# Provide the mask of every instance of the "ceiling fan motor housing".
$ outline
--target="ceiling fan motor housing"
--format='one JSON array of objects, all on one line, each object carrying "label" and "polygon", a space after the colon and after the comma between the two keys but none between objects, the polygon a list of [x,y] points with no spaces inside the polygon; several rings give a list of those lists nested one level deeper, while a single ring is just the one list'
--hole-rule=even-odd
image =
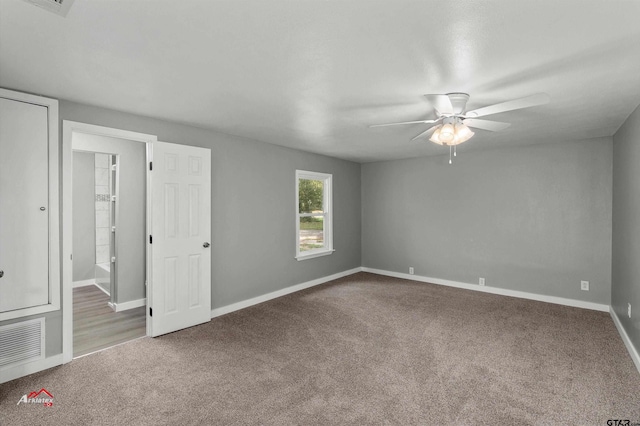
[{"label": "ceiling fan motor housing", "polygon": [[449,98],[453,108],[454,115],[458,115],[463,113],[465,111],[466,105],[468,101],[470,96],[466,93],[455,92],[453,93],[448,93],[447,95]]}]

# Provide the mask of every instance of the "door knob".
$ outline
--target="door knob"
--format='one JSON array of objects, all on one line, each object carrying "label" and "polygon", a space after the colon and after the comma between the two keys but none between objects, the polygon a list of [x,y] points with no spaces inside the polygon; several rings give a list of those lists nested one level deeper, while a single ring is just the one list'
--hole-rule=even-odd
[{"label": "door knob", "polygon": [[210,247],[210,244],[207,242],[206,241],[203,245],[204,248],[206,248]]},{"label": "door knob", "polygon": [[4,271],[0,270],[0,278],[2,278],[4,274]]}]

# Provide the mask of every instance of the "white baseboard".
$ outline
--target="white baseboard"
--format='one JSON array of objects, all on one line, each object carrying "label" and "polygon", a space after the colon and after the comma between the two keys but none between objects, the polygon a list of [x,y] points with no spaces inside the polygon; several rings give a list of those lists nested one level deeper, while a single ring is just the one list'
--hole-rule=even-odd
[{"label": "white baseboard", "polygon": [[63,364],[63,354],[58,354],[56,355],[39,360],[14,366],[12,367],[0,370],[0,383],[4,383],[21,377]]},{"label": "white baseboard", "polygon": [[72,283],[72,287],[75,288],[87,286],[92,285],[96,285],[96,280],[94,279],[90,279],[86,280],[75,281]]},{"label": "white baseboard", "polygon": [[610,310],[610,314],[617,329],[631,357],[640,374],[640,356],[637,349],[634,346],[625,330],[620,321],[619,318],[613,308]]},{"label": "white baseboard", "polygon": [[479,285],[428,277],[427,277],[365,267],[362,267],[362,271],[382,275],[405,279],[471,290],[538,301],[556,304],[593,310],[605,312],[609,312],[610,308],[609,305],[595,303],[553,296],[543,295],[521,291],[511,290],[488,286],[479,286]]},{"label": "white baseboard", "polygon": [[211,312],[211,318],[213,318],[261,303],[299,291],[337,279],[359,272],[363,269],[359,267],[341,272],[292,286],[239,302],[213,309]]},{"label": "white baseboard", "polygon": [[88,286],[93,285],[95,286],[102,291],[108,296],[110,296],[110,293],[99,285],[97,281],[97,279],[89,279],[87,280],[75,281],[72,283],[72,287],[75,288]]},{"label": "white baseboard", "polygon": [[73,288],[83,287],[93,285],[95,286],[103,292],[108,296],[110,296],[110,293],[99,285],[96,279],[90,279],[88,280],[74,281],[72,285]]},{"label": "white baseboard", "polygon": [[139,299],[131,301],[119,303],[114,303],[113,302],[112,307],[116,312],[120,312],[126,310],[132,309],[143,306],[146,306],[146,298],[142,298],[144,299]]},{"label": "white baseboard", "polygon": [[110,297],[110,292],[105,289],[102,287],[97,283],[96,282],[96,287],[108,296]]}]

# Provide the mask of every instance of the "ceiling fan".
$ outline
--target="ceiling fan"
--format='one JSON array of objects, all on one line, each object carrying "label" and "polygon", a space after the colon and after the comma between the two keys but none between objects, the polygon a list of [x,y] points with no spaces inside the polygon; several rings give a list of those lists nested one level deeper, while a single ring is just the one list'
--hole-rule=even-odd
[{"label": "ceiling fan", "polygon": [[475,133],[469,128],[475,128],[490,131],[499,131],[509,127],[510,123],[479,119],[477,118],[499,113],[541,105],[548,103],[550,99],[549,95],[541,93],[469,111],[466,111],[466,105],[470,95],[464,93],[450,93],[446,94],[428,94],[424,95],[433,106],[437,115],[437,119],[420,120],[372,125],[368,127],[377,127],[414,124],[434,124],[413,138],[414,140],[432,133],[429,140],[437,144],[450,147],[450,158],[449,163],[451,163],[451,148],[470,139]]}]

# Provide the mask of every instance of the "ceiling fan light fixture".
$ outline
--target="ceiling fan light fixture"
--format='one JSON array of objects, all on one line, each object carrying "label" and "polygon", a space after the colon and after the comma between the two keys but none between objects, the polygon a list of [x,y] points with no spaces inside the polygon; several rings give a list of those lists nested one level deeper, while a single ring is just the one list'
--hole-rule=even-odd
[{"label": "ceiling fan light fixture", "polygon": [[476,134],[470,130],[464,123],[460,121],[460,122],[456,123],[455,128],[455,139],[456,145],[464,142],[468,140]]},{"label": "ceiling fan light fixture", "polygon": [[455,129],[452,123],[445,123],[440,130],[439,135],[439,139],[445,144],[450,144],[455,138]]},{"label": "ceiling fan light fixture", "polygon": [[437,126],[430,138],[430,141],[440,145],[451,146],[455,146],[468,140],[476,134],[458,118],[455,122],[448,122]]},{"label": "ceiling fan light fixture", "polygon": [[442,127],[442,125],[438,125],[429,140],[437,144],[442,145],[443,143],[440,139],[440,134]]},{"label": "ceiling fan light fixture", "polygon": [[[474,118],[546,104],[550,101],[549,95],[545,93],[539,93],[526,97],[496,104],[469,111],[465,110],[470,96],[466,93],[453,92],[445,94],[428,94],[424,95],[434,108],[437,118],[433,119],[370,125],[370,127],[392,126],[421,123],[434,124],[410,140],[414,141],[432,132],[429,140],[433,143],[450,147],[450,156],[449,163],[451,164],[451,157],[456,155],[455,150],[456,146],[472,138],[475,133],[468,127],[491,131],[500,131],[508,127],[509,123]],[[56,0],[41,0],[45,1],[58,1]]]}]

